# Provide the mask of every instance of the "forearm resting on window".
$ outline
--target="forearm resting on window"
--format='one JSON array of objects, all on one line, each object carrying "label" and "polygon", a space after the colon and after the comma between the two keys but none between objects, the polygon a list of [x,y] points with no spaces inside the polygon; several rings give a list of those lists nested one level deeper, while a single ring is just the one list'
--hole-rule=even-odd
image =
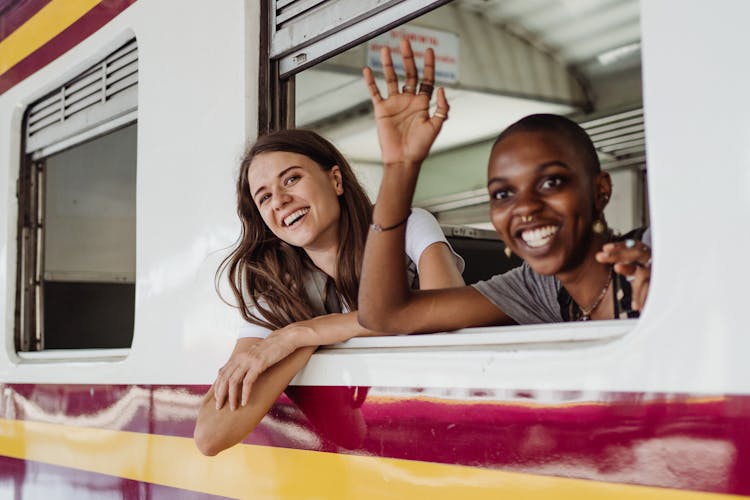
[{"label": "forearm resting on window", "polygon": [[212,456],[242,441],[258,424],[270,409],[294,377],[305,365],[315,350],[315,345],[299,349],[262,373],[253,385],[248,403],[232,411],[227,404],[217,411],[213,386],[204,397],[199,411],[194,434],[196,445],[203,454]]}]

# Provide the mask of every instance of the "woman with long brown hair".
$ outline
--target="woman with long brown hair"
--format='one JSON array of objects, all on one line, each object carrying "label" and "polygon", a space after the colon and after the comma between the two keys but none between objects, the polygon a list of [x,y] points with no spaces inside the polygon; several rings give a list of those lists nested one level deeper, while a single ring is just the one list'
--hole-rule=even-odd
[{"label": "woman with long brown hair", "polygon": [[364,247],[368,230],[385,231],[405,227],[408,239],[406,253],[409,263],[405,274],[409,285],[423,289],[460,286],[463,262],[450,248],[434,218],[423,210],[416,209],[392,227],[371,226],[372,205],[356,178],[348,162],[334,146],[314,132],[305,130],[283,130],[261,137],[247,152],[241,164],[237,186],[238,214],[242,222],[241,241],[221,265],[217,276],[225,273],[244,322],[233,353],[204,399],[196,425],[195,440],[202,452],[212,455],[238,442],[251,431],[318,346],[344,341],[353,337],[379,334],[359,326],[357,319],[359,281]]}]

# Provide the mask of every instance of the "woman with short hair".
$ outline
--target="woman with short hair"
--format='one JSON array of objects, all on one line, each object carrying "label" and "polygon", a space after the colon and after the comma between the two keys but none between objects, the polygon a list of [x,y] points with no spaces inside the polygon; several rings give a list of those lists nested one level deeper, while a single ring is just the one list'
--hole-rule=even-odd
[{"label": "woman with short hair", "polygon": [[[401,333],[424,333],[478,326],[635,317],[645,304],[651,272],[651,249],[640,240],[643,230],[618,239],[607,227],[603,212],[612,194],[611,176],[602,170],[590,138],[575,122],[557,115],[531,115],[508,127],[496,140],[490,154],[488,172],[491,222],[508,250],[525,260],[522,266],[472,286],[430,291],[409,290],[403,279],[403,264],[398,257],[403,250],[404,231],[369,232],[360,291],[360,322],[368,328]],[[400,91],[388,47],[381,54],[388,94],[383,98],[368,67],[363,72],[374,106],[384,168],[380,192],[373,216],[374,222],[385,225],[401,220],[408,212],[421,164],[448,116],[449,108],[444,89],[438,89],[436,111],[428,113],[434,80],[434,55],[430,49],[426,50],[424,76],[420,87],[409,41],[401,41],[406,79]]]}]

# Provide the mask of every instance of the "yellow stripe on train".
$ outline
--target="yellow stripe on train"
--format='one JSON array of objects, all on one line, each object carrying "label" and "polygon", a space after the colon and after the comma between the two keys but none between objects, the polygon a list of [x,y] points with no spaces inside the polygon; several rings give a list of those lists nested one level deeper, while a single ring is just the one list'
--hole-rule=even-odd
[{"label": "yellow stripe on train", "polygon": [[0,43],[0,75],[31,54],[75,22],[103,0],[52,0]]},{"label": "yellow stripe on train", "polygon": [[428,489],[431,500],[450,499],[498,498],[498,494],[515,499],[567,499],[600,498],[612,500],[731,499],[744,497],[543,476],[461,466],[404,460],[307,451],[252,445],[238,445],[212,459],[202,456],[189,438],[14,420],[0,419],[0,454],[15,458],[41,462],[189,490],[237,498],[421,498]]}]

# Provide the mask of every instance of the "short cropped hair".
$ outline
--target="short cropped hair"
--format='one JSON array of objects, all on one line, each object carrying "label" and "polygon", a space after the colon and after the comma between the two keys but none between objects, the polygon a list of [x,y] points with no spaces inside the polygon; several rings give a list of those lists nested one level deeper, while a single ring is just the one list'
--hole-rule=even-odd
[{"label": "short cropped hair", "polygon": [[563,116],[552,114],[532,114],[519,120],[506,128],[497,138],[493,144],[493,148],[510,136],[519,132],[540,132],[554,134],[566,143],[570,145],[581,158],[589,174],[596,175],[602,170],[596,150],[591,139],[585,130],[575,122]]}]

